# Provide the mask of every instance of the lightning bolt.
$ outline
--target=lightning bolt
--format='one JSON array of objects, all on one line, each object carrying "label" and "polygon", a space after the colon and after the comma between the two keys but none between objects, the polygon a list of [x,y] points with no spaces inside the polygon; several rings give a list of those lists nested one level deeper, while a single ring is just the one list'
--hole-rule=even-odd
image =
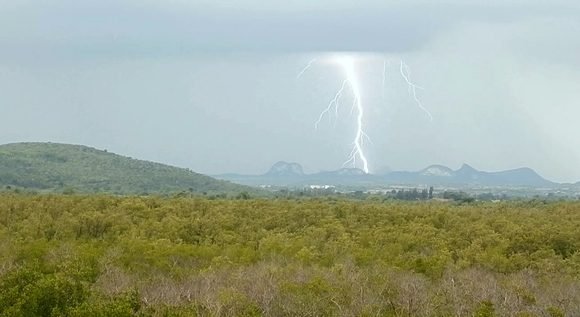
[{"label": "lightning bolt", "polygon": [[350,153],[347,161],[344,162],[343,166],[346,166],[350,164],[355,168],[359,160],[362,164],[362,168],[365,173],[369,173],[368,161],[363,148],[365,138],[369,139],[368,135],[364,132],[364,109],[361,96],[359,80],[357,76],[355,61],[352,56],[338,56],[335,61],[343,70],[345,77],[341,87],[330,102],[327,108],[323,110],[315,124],[315,129],[317,129],[322,119],[334,108],[336,117],[338,114],[339,101],[348,85],[354,97],[351,111],[356,111],[356,133],[353,142],[353,148]]},{"label": "lightning bolt", "polygon": [[386,96],[385,88],[386,86],[387,72],[387,67],[390,66],[390,61],[389,63],[386,59],[384,61],[383,59],[383,64],[382,83],[382,96],[384,100]]},{"label": "lightning bolt", "polygon": [[326,115],[329,112],[334,108],[335,112],[335,117],[338,118],[338,115],[339,101],[349,81],[345,80],[344,80],[342,85],[341,87],[337,92],[334,97],[329,103],[329,104],[326,109],[321,112],[319,117],[317,121],[315,123],[315,130],[318,130],[318,127],[322,120]]},{"label": "lightning bolt", "polygon": [[402,60],[400,62],[400,71],[401,75],[408,85],[409,93],[413,98],[417,105],[421,110],[427,114],[431,121],[433,121],[433,117],[429,111],[425,108],[420,100],[417,95],[417,88],[422,90],[425,89],[419,86],[418,86],[411,81],[410,76],[410,72],[409,68],[406,63]]},{"label": "lightning bolt", "polygon": [[[364,120],[365,110],[363,105],[359,79],[357,75],[356,60],[353,56],[341,54],[337,56],[335,55],[328,60],[334,64],[338,64],[344,73],[344,79],[341,86],[337,91],[326,107],[320,114],[314,125],[316,131],[324,118],[330,116],[331,111],[338,120],[340,101],[348,87],[352,93],[353,99],[353,103],[351,109],[351,114],[356,113],[356,131],[354,139],[352,143],[353,147],[342,167],[350,165],[354,167],[361,165],[364,172],[369,173],[368,161],[364,149],[365,140],[372,142],[368,135],[364,132]],[[401,59],[400,66],[400,73],[402,77],[407,84],[409,94],[421,110],[427,114],[431,121],[433,121],[433,117],[430,112],[426,109],[417,95],[417,89],[424,89],[411,81],[411,73],[409,68],[405,62]],[[383,99],[387,98],[385,90],[387,77],[387,69],[392,66],[389,60],[383,59],[382,87],[383,91]],[[312,59],[308,63],[297,75],[297,79],[301,78],[319,59]]]},{"label": "lightning bolt", "polygon": [[300,79],[305,72],[308,71],[317,60],[318,59],[313,59],[308,62],[308,63],[298,74],[296,78],[299,79]]}]

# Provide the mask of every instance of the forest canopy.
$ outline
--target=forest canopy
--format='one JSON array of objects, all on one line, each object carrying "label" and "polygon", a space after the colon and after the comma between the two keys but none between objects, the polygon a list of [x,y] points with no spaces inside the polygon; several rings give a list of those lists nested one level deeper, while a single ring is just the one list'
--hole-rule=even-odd
[{"label": "forest canopy", "polygon": [[281,199],[210,200],[203,198],[131,197],[68,195],[0,194],[0,315],[7,316],[375,316],[574,316],[580,309],[580,202],[514,202],[455,204],[441,202],[353,201],[333,198],[297,200]]}]

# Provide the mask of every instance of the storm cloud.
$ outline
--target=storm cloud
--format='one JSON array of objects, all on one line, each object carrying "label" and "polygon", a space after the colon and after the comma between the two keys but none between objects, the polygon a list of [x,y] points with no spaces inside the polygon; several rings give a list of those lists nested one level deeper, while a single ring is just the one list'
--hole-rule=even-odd
[{"label": "storm cloud", "polygon": [[[580,132],[576,121],[580,114],[580,59],[580,17],[578,1],[390,1],[194,1],[23,1],[0,1],[0,143],[27,141],[47,141],[85,144],[136,157],[178,165],[211,174],[227,172],[261,173],[277,160],[299,161],[309,172],[339,168],[350,150],[353,129],[348,115],[315,131],[312,126],[342,81],[339,70],[328,65],[316,65],[298,81],[295,76],[309,60],[329,51],[377,55],[376,60],[360,66],[367,110],[365,121],[373,144],[367,147],[373,172],[389,168],[414,170],[436,163],[456,168],[465,162],[486,171],[529,166],[556,181],[580,181]],[[436,120],[430,122],[412,102],[395,66],[403,58],[412,69],[413,80],[425,88],[418,93]],[[381,87],[383,59],[393,62],[388,70],[386,87]]]}]

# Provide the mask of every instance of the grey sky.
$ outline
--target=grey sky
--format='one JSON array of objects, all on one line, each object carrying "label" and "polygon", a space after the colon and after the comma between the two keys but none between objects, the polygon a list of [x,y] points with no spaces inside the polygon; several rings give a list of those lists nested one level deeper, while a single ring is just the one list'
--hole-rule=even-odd
[{"label": "grey sky", "polygon": [[[431,164],[444,164],[457,169],[464,161],[484,171],[529,166],[554,181],[580,181],[580,128],[576,122],[580,116],[580,9],[576,1],[438,1],[314,1],[252,1],[8,1],[0,1],[0,143],[27,141],[49,141],[85,144],[131,156],[187,167],[209,174],[228,172],[261,173],[277,160],[300,161],[308,171],[339,169],[350,150],[354,129],[348,105],[341,109],[342,118],[335,122],[325,120],[317,132],[313,124],[341,84],[341,71],[329,64],[316,64],[297,81],[296,75],[309,60],[327,51],[349,51],[362,58],[358,69],[363,84],[367,131],[373,142],[365,147],[372,172],[387,168],[416,170]],[[420,98],[435,118],[431,123],[412,101],[397,69],[401,57],[411,68],[414,81],[426,89],[418,91]],[[381,88],[383,59],[390,61],[385,89]]]}]

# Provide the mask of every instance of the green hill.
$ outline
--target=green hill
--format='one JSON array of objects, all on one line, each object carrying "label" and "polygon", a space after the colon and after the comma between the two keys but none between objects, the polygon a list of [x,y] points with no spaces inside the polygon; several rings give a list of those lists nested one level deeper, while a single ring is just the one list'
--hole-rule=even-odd
[{"label": "green hill", "polygon": [[184,192],[203,193],[213,194],[222,193],[238,193],[248,191],[256,191],[251,188],[222,181],[181,168],[145,161],[130,158],[84,146],[50,143],[16,143],[14,144],[0,145],[0,186],[5,187],[23,188],[49,192],[71,191],[89,193],[96,193],[101,192],[121,194],[168,193]]}]

